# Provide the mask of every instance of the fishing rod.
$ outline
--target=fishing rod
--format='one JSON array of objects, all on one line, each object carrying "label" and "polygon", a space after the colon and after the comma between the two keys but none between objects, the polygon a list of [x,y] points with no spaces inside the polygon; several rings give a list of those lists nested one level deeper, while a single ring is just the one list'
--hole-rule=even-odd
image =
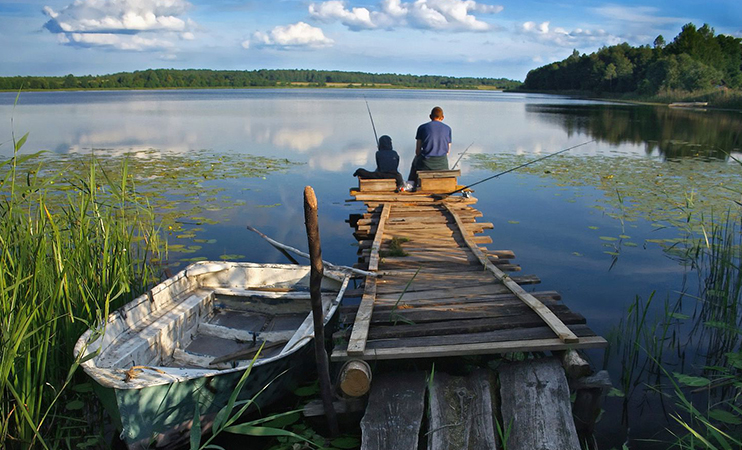
[{"label": "fishing rod", "polygon": [[454,170],[464,155],[468,150],[474,143],[473,141],[460,155],[451,169],[452,170]]},{"label": "fishing rod", "polygon": [[371,111],[367,100],[365,96],[364,95],[364,100],[366,104],[369,115],[371,121],[374,134],[376,140],[377,150],[379,146],[379,140],[375,126]]},{"label": "fishing rod", "polygon": [[468,190],[472,187],[503,175],[546,159],[564,153],[568,151],[591,143],[596,141],[596,139],[592,139],[592,140],[567,148],[561,150],[536,159],[532,160],[520,165],[501,172],[471,184],[458,189],[448,194],[441,194],[439,198],[445,198],[456,193]]}]

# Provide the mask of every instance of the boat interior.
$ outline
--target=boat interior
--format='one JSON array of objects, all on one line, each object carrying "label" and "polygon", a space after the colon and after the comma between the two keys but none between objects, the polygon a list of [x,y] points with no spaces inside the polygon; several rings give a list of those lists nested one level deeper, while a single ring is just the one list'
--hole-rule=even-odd
[{"label": "boat interior", "polygon": [[[308,267],[291,265],[262,265],[247,263],[196,263],[110,315],[105,327],[88,333],[86,355],[98,351],[98,355],[85,363],[89,369],[128,369],[146,367],[172,373],[171,369],[209,371],[229,369],[249,364],[258,352],[261,361],[292,351],[313,337]],[[322,300],[325,314],[341,300],[343,279],[336,275],[323,279]]]}]

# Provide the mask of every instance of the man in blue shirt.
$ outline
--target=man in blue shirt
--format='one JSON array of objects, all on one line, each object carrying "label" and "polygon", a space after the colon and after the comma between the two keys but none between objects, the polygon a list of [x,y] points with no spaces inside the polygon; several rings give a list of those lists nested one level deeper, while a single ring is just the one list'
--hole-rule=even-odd
[{"label": "man in blue shirt", "polygon": [[416,150],[408,180],[409,184],[413,187],[417,185],[417,170],[448,170],[448,160],[447,156],[450,150],[452,140],[451,135],[451,128],[442,122],[444,117],[442,108],[437,106],[432,109],[430,116],[431,121],[419,126],[416,135]]}]

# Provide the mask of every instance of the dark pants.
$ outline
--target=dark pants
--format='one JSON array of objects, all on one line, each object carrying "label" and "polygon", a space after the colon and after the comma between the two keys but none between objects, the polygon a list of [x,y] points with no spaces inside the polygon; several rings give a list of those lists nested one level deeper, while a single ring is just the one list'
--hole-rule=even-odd
[{"label": "dark pants", "polygon": [[425,158],[420,156],[415,156],[412,163],[410,173],[408,177],[409,181],[416,185],[418,180],[417,172],[420,170],[449,170],[447,154],[442,156],[437,156]]},{"label": "dark pants", "polygon": [[361,178],[368,179],[395,179],[397,188],[404,186],[404,180],[402,175],[398,172],[378,172],[376,171],[372,172],[365,169],[360,168],[355,171],[353,175]]}]

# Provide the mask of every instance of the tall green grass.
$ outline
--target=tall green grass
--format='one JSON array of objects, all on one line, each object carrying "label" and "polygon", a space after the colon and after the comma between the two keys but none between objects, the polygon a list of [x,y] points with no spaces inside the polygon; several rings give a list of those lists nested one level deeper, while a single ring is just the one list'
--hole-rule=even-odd
[{"label": "tall green grass", "polygon": [[159,275],[149,261],[158,248],[158,230],[148,205],[137,200],[124,163],[121,179],[112,180],[92,159],[85,174],[57,173],[55,177],[41,177],[42,167],[21,174],[18,165],[32,163],[37,155],[22,155],[20,151],[26,140],[27,134],[17,141],[13,138],[13,157],[0,164],[0,448],[58,448],[70,433],[72,418],[65,416],[64,390],[74,379],[77,365],[72,356],[72,349],[78,337],[93,323],[104,319],[110,311],[142,292]]}]

